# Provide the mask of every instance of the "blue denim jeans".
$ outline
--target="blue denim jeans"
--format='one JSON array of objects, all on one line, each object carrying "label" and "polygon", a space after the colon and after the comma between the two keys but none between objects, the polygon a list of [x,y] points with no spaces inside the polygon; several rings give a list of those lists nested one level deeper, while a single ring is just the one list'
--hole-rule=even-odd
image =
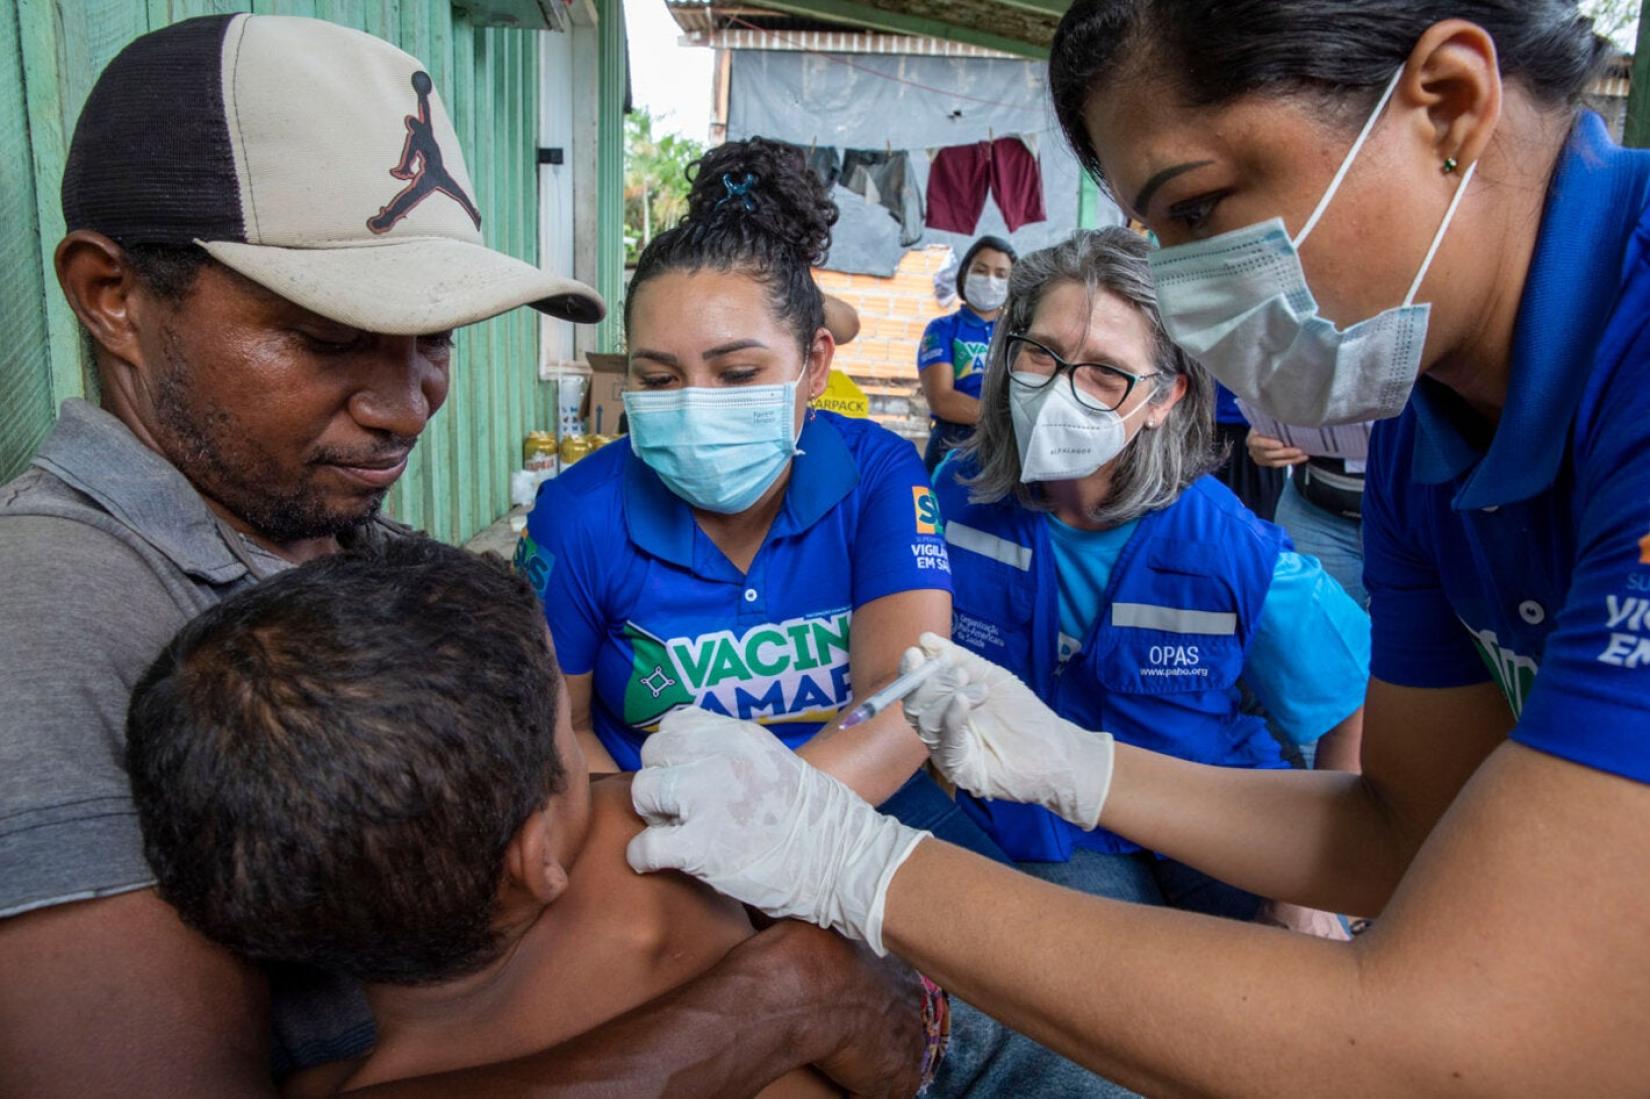
[{"label": "blue denim jeans", "polygon": [[1136,1093],[1096,1075],[1004,1025],[965,1002],[953,997],[950,1047],[924,1099],[1137,1099]]},{"label": "blue denim jeans", "polygon": [[1354,601],[1367,610],[1369,598],[1363,584],[1363,553],[1360,522],[1325,510],[1305,500],[1292,476],[1280,496],[1274,520],[1288,532],[1299,552],[1315,557],[1330,576],[1340,583]]},{"label": "blue denim jeans", "polygon": [[1033,876],[1087,894],[1136,903],[1176,908],[1245,921],[1252,919],[1263,901],[1259,896],[1226,884],[1183,864],[1142,851],[1125,854],[1104,853],[1079,848],[1065,863],[1025,862],[1017,864],[1021,870]]}]

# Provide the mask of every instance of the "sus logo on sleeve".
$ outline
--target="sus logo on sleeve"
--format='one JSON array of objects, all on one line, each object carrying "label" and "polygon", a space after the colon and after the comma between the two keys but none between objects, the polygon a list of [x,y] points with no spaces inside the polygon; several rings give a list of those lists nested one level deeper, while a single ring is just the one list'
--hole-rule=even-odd
[{"label": "sus logo on sleeve", "polygon": [[916,529],[917,534],[939,535],[941,526],[941,519],[937,498],[932,490],[925,486],[913,486],[912,490],[914,502]]}]

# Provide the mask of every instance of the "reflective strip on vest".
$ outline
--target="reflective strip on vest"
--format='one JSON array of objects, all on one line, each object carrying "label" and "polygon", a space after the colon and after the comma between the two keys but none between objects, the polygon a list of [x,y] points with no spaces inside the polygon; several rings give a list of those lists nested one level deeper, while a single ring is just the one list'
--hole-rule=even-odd
[{"label": "reflective strip on vest", "polygon": [[972,527],[956,522],[946,522],[943,535],[948,543],[1014,567],[1022,571],[1029,571],[1033,552],[1031,548]]},{"label": "reflective strip on vest", "polygon": [[1235,613],[1202,611],[1138,603],[1114,603],[1112,607],[1111,626],[1151,629],[1180,634],[1211,635],[1235,635],[1237,628],[1237,617]]}]

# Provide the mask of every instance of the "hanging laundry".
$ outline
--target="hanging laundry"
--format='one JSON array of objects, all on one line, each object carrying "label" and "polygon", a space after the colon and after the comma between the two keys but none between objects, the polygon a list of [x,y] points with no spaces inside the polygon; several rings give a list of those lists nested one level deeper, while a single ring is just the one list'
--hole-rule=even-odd
[{"label": "hanging laundry", "polygon": [[835,146],[802,145],[780,142],[788,148],[794,149],[811,171],[817,176],[828,192],[837,182],[841,173],[841,158],[838,150]]},{"label": "hanging laundry", "polygon": [[945,245],[945,261],[933,278],[934,295],[942,311],[951,311],[958,303],[958,277],[959,257],[951,247]]},{"label": "hanging laundry", "polygon": [[973,236],[988,194],[994,198],[1010,233],[1027,224],[1047,220],[1040,169],[1036,154],[1019,137],[1003,137],[993,141],[943,148],[934,156],[929,175],[927,198],[929,228]]},{"label": "hanging laundry", "polygon": [[844,152],[840,182],[845,188],[888,210],[901,227],[900,242],[902,247],[915,244],[923,235],[924,219],[923,200],[911,167],[909,154],[904,151],[850,150]]},{"label": "hanging laundry", "polygon": [[819,146],[815,145],[804,151],[808,166],[820,179],[828,191],[837,181],[840,175],[840,158],[837,148],[830,146]]}]

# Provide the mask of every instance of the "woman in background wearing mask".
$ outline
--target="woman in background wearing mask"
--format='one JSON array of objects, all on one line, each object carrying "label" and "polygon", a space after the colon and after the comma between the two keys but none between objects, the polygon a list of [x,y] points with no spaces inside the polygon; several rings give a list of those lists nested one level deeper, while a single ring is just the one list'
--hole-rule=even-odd
[{"label": "woman in background wearing mask", "polygon": [[[765,767],[759,738],[727,739],[773,792],[750,805],[748,783],[695,784],[689,775],[731,770],[667,742],[652,747],[639,795],[670,788],[669,827],[646,831],[631,853],[639,866],[682,865],[712,830],[726,846],[694,869],[725,892],[750,895],[770,867],[792,885],[784,909],[878,941],[1000,1017],[1141,1091],[1181,1094],[1642,1095],[1650,1075],[1650,888],[1650,182],[1650,152],[1620,149],[1581,102],[1608,51],[1571,0],[1077,0],[1051,43],[1049,87],[1079,157],[1166,246],[1151,261],[1169,335],[1247,401],[1287,424],[1378,419],[1367,473],[1362,515],[1373,634],[1361,775],[1207,768],[1115,743],[1060,719],[1009,674],[943,642],[968,679],[930,680],[910,705],[941,767],[966,788],[1043,804],[1084,828],[1098,824],[1254,892],[1379,919],[1349,944],[1071,894],[930,840],[869,839],[871,813],[800,768]],[[889,886],[844,909],[842,882],[875,878]],[[734,803],[773,828],[716,829]]]},{"label": "woman in background wearing mask", "polygon": [[[1290,741],[1305,746],[1332,732],[1322,765],[1356,769],[1356,741],[1368,676],[1369,619],[1310,557],[1297,556],[1283,530],[1258,519],[1215,477],[1211,377],[1168,340],[1158,318],[1144,239],[1124,228],[1086,232],[1020,260],[986,370],[980,424],[970,440],[942,464],[935,480],[954,572],[954,643],[1012,671],[1066,722],[1175,757],[1223,767],[1284,769],[1283,753],[1264,720],[1241,711],[1242,685],[1247,685]],[[1085,832],[1038,806],[961,795],[959,800],[1023,870],[1084,892],[1250,920],[1263,900],[1101,829]]]},{"label": "woman in background wearing mask", "polygon": [[957,284],[961,304],[956,311],[929,322],[918,350],[918,370],[933,423],[923,459],[930,475],[949,452],[967,438],[979,418],[981,386],[987,353],[998,318],[1008,294],[1008,281],[1017,255],[1011,245],[996,236],[985,236],[972,243],[958,267]]},{"label": "woman in background wearing mask", "polygon": [[848,419],[808,407],[826,385],[834,349],[823,301],[809,268],[825,256],[837,210],[790,148],[755,138],[713,149],[695,167],[685,221],[652,241],[640,258],[624,306],[630,373],[625,401],[629,434],[544,484],[518,552],[518,565],[540,591],[572,704],[573,718],[593,771],[635,770],[643,741],[670,711],[692,706],[761,722],[774,736],[888,811],[1001,857],[920,766],[927,754],[897,712],[839,735],[833,724],[852,696],[864,697],[894,677],[900,653],[924,630],[949,632],[950,578],[934,497],[910,444],[869,421]]}]

